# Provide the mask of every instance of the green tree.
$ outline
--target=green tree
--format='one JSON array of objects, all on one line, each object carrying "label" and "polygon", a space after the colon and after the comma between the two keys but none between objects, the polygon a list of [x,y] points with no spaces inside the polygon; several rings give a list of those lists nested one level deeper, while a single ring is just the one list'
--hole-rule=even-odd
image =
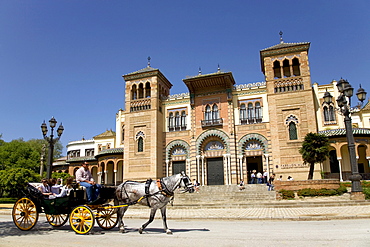
[{"label": "green tree", "polygon": [[[40,177],[35,175],[39,174],[40,168],[40,161],[42,146],[45,144],[47,148],[47,142],[42,139],[32,139],[28,141],[21,139],[12,140],[11,142],[5,142],[0,139],[0,197],[4,194],[8,194],[8,196],[16,196],[18,195],[16,191],[22,186],[24,186],[25,181],[38,182],[40,181]],[[59,141],[55,146],[54,151],[54,159],[59,158],[61,155],[63,147]],[[20,177],[24,177],[21,180]]]},{"label": "green tree", "polygon": [[310,164],[310,168],[308,176],[308,180],[313,179],[314,167],[315,163],[321,163],[326,160],[329,155],[329,148],[330,146],[328,137],[324,135],[315,133],[308,133],[305,137],[302,146],[299,150],[300,153],[305,164],[307,163]]},{"label": "green tree", "polygon": [[15,168],[10,168],[3,170],[0,171],[0,196],[7,195],[5,196],[12,197],[18,197],[22,196],[22,191],[24,188],[27,182],[41,181],[40,180],[40,175],[31,170],[23,168],[17,168],[19,167]]},{"label": "green tree", "polygon": [[55,172],[53,173],[52,174],[52,178],[54,178],[59,179],[59,178],[63,180],[63,183],[66,183],[64,182],[68,179],[66,178],[73,177],[73,176],[68,173],[61,173]]}]

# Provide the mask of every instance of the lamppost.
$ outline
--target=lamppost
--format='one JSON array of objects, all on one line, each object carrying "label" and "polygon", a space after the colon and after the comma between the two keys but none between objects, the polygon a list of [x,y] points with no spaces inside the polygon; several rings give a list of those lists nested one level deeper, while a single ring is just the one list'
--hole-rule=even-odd
[{"label": "lamppost", "polygon": [[57,122],[53,116],[49,121],[50,126],[51,130],[50,135],[49,137],[46,136],[48,131],[47,125],[46,125],[45,121],[42,123],[41,128],[44,139],[48,142],[49,146],[48,153],[47,174],[47,179],[50,179],[51,177],[52,170],[53,156],[53,152],[55,143],[59,140],[64,130],[64,128],[61,123],[57,130],[58,137],[56,138],[54,138],[54,134],[53,133],[54,129],[56,126]]},{"label": "lamppost", "polygon": [[[347,80],[342,79],[341,78],[337,84],[337,88],[340,94],[337,99],[337,103],[339,112],[344,116],[344,122],[346,131],[346,135],[350,160],[351,170],[352,175],[348,178],[352,181],[351,193],[351,197],[355,198],[358,194],[362,195],[361,176],[359,173],[358,168],[355,149],[354,139],[352,125],[352,120],[350,114],[353,113],[354,108],[351,107],[351,98],[353,95],[353,90],[354,90]],[[355,107],[357,109],[362,106],[363,102],[366,98],[366,93],[364,89],[360,87],[356,94],[358,99],[361,103]],[[324,97],[324,101],[329,104],[332,103],[332,96],[329,92],[325,92]],[[348,97],[349,102],[346,101]]]}]

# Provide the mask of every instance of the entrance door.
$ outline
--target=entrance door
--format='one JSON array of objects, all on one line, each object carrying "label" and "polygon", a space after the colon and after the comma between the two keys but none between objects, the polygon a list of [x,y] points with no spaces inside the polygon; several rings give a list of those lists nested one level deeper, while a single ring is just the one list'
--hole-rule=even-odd
[{"label": "entrance door", "polygon": [[255,156],[251,157],[247,157],[246,161],[247,163],[247,171],[249,172],[255,170],[257,171],[255,172],[259,172],[263,173],[263,167],[262,160],[262,156]]},{"label": "entrance door", "polygon": [[220,158],[208,158],[207,161],[207,184],[210,185],[224,185],[224,172],[223,159],[222,157]]},{"label": "entrance door", "polygon": [[176,174],[178,174],[183,171],[186,172],[186,168],[185,161],[176,161],[172,162],[172,171],[173,175]]},{"label": "entrance door", "polygon": [[261,172],[263,175],[263,169],[262,156],[251,156],[246,158],[247,168],[248,180],[248,184],[251,180],[251,171],[252,173],[255,169],[256,173],[259,172]]}]

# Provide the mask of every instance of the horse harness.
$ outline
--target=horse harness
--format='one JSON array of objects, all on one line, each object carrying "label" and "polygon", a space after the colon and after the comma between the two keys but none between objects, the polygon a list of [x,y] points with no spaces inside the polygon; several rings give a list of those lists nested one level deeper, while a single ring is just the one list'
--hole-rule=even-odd
[{"label": "horse harness", "polygon": [[[150,194],[150,186],[153,180],[150,178],[146,180],[145,185],[145,194],[139,199],[135,201],[131,201],[131,200],[126,204],[129,205],[133,205],[145,198],[147,199],[147,203],[150,208],[151,206],[149,201],[149,197],[154,196],[160,193],[166,197],[172,197],[174,196],[174,192],[170,191],[167,187],[165,183],[164,184],[163,179],[158,179],[156,180],[156,184],[159,190],[156,192],[152,194]],[[124,190],[125,191],[121,190],[121,193],[125,192],[125,193],[128,199],[129,197],[125,188],[123,185]],[[127,181],[123,184],[125,184],[130,181]],[[188,180],[186,184],[185,182],[186,186],[188,184]]]}]

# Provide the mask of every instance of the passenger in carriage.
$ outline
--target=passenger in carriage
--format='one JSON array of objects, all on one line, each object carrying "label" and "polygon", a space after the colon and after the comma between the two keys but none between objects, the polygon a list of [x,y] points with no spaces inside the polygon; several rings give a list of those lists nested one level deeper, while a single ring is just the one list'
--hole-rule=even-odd
[{"label": "passenger in carriage", "polygon": [[49,184],[51,192],[54,194],[59,194],[61,190],[62,185],[61,185],[57,183],[57,179],[55,178],[53,178],[49,180]]},{"label": "passenger in carriage", "polygon": [[97,199],[101,187],[100,184],[95,183],[95,182],[90,171],[89,172],[88,163],[84,162],[81,166],[76,172],[75,177],[76,175],[76,181],[81,185],[79,186],[84,186],[86,189],[88,202],[91,202]]},{"label": "passenger in carriage", "polygon": [[55,196],[56,195],[51,192],[51,188],[49,184],[47,179],[42,179],[41,183],[42,183],[38,188],[45,197],[48,198],[51,196]]},{"label": "passenger in carriage", "polygon": [[68,177],[66,181],[66,185],[62,187],[62,189],[60,193],[55,196],[57,197],[62,197],[69,196],[70,192],[73,188],[72,184],[73,182],[73,177]]}]

